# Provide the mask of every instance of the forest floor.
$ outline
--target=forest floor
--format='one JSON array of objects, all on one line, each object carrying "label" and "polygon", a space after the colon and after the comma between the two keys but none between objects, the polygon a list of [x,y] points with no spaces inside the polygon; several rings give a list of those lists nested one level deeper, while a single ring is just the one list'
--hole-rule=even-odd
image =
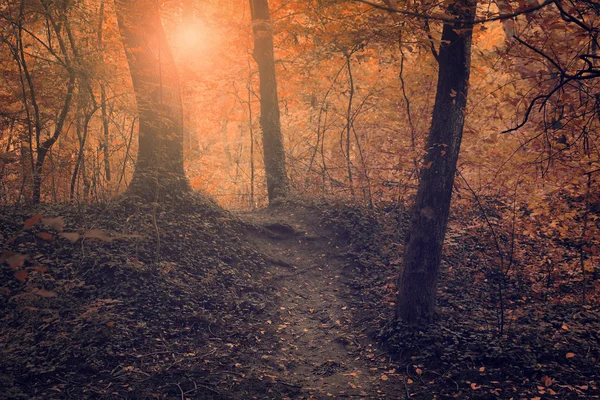
[{"label": "forest floor", "polygon": [[[182,202],[147,205],[127,199],[93,207],[45,206],[34,208],[5,207],[0,214],[0,240],[4,245],[0,260],[0,399],[316,399],[339,398],[390,399],[600,399],[600,310],[597,303],[598,281],[587,291],[591,304],[582,306],[576,302],[578,281],[555,278],[557,284],[540,297],[524,273],[502,280],[504,318],[500,319],[496,276],[485,262],[494,250],[488,234],[472,227],[475,217],[453,217],[447,237],[438,298],[439,318],[431,325],[417,329],[391,323],[407,213],[401,208],[372,210],[332,203],[289,202],[270,209],[232,213],[223,210],[202,196],[194,195]],[[519,245],[526,262],[536,263],[541,243],[523,240]]]},{"label": "forest floor", "polygon": [[265,280],[274,290],[274,301],[279,310],[279,316],[275,333],[268,346],[275,346],[261,357],[260,366],[270,378],[295,388],[294,397],[309,398],[400,398],[404,396],[403,376],[397,373],[397,368],[371,338],[354,321],[356,310],[349,301],[352,296],[349,277],[356,273],[358,267],[348,252],[348,244],[321,221],[319,215],[309,208],[297,207],[280,207],[239,214],[243,219],[260,228],[257,232],[250,232],[246,238],[270,262],[265,274]]}]

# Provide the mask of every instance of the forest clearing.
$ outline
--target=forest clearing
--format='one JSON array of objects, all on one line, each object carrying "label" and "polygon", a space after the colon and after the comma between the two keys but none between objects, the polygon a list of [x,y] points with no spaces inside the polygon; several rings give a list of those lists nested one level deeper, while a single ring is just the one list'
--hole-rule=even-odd
[{"label": "forest clearing", "polygon": [[505,1],[297,0],[5,0],[0,3],[0,325],[0,398],[5,399],[578,399],[600,399],[600,83],[600,5],[588,0]]}]

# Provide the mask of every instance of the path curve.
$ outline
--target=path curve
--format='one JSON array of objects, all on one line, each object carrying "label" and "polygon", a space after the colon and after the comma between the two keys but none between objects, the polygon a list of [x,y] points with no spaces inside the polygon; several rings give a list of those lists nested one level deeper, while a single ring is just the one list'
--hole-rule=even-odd
[{"label": "path curve", "polygon": [[403,398],[404,379],[377,346],[352,321],[354,311],[349,303],[349,289],[345,284],[351,261],[346,255],[347,249],[331,230],[321,225],[317,217],[307,208],[277,207],[238,214],[256,228],[246,238],[251,245],[264,256],[268,263],[264,278],[274,290],[274,304],[279,314],[266,322],[274,325],[276,333],[273,339],[279,344],[267,351],[257,361],[257,368],[266,371],[264,377],[297,390],[292,398],[316,399],[325,398],[357,398],[372,399]]}]

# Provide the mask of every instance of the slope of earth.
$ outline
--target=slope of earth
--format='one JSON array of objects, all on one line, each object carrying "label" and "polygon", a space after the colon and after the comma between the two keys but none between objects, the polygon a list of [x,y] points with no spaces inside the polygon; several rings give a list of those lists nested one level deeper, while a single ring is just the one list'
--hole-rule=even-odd
[{"label": "slope of earth", "polygon": [[260,278],[264,273],[265,264],[262,257],[239,240],[240,223],[231,215],[200,196],[192,196],[175,203],[146,205],[127,199],[100,206],[77,208],[73,206],[5,207],[0,212],[0,240],[3,245],[0,263],[0,399],[71,399],[232,398],[249,388],[254,391],[268,391],[271,384],[252,374],[250,349],[257,344],[257,333],[267,319],[264,308],[254,306],[269,296]]},{"label": "slope of earth", "polygon": [[319,209],[291,204],[241,215],[245,222],[201,196],[192,196],[172,203],[142,204],[126,198],[108,204],[81,208],[69,205],[30,207],[3,207],[0,219],[0,239],[3,245],[0,262],[0,398],[13,399],[150,399],[155,398],[242,399],[399,398],[399,374],[386,356],[352,319],[355,308],[345,301],[349,293],[348,276],[359,272],[356,257],[337,231],[341,225],[324,226]]},{"label": "slope of earth", "polygon": [[[530,267],[538,264],[541,247],[561,244],[523,239],[515,246],[521,255],[510,274],[499,276],[493,266],[495,246],[478,215],[455,213],[447,238],[439,290],[439,319],[421,330],[391,323],[407,213],[401,208],[372,210],[340,205],[291,202],[270,209],[232,215],[199,195],[176,202],[146,205],[127,199],[95,207],[49,206],[34,208],[4,207],[0,215],[0,277],[0,399],[315,399],[338,398],[390,399],[494,399],[515,398],[542,399],[599,398],[600,314],[597,304],[582,305],[565,302],[560,290],[576,293],[577,282],[563,282],[540,298],[527,279],[547,280]],[[503,334],[497,333],[502,319]]]},{"label": "slope of earth", "polygon": [[[573,257],[572,250],[559,241],[542,237],[532,240],[529,236],[516,234],[512,240],[510,226],[502,228],[502,210],[486,210],[498,218],[494,225],[505,259],[512,258],[511,267],[501,272],[497,244],[486,220],[477,207],[456,207],[453,211],[446,239],[438,289],[438,314],[434,323],[414,329],[399,323],[390,323],[395,305],[395,282],[401,262],[403,232],[407,225],[407,215],[403,212],[379,210],[372,212],[380,227],[374,231],[365,210],[355,210],[350,220],[339,212],[328,219],[349,221],[347,230],[354,233],[354,249],[363,274],[351,276],[348,283],[361,298],[352,295],[349,300],[358,315],[353,319],[373,338],[385,348],[404,375],[405,397],[415,399],[506,399],[515,398],[540,399],[600,399],[600,306],[595,299],[600,288],[600,280],[589,279],[588,304],[581,306],[581,279],[566,262]],[[563,259],[556,259],[553,272],[548,273],[544,256],[549,248],[564,254]],[[545,290],[539,293],[540,282]]]}]

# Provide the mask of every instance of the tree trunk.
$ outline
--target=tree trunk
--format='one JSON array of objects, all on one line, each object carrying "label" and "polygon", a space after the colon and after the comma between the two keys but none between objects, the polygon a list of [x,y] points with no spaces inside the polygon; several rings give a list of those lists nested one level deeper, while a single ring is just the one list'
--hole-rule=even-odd
[{"label": "tree trunk", "polygon": [[[110,153],[109,149],[110,143],[109,117],[107,111],[107,105],[106,86],[104,82],[100,82],[101,96],[101,106],[103,134],[103,157],[106,181],[111,181],[110,157]],[[103,25],[104,15],[104,0],[101,0],[99,13],[98,34],[98,44],[97,42],[98,49],[101,54],[103,63],[104,61]]]},{"label": "tree trunk", "polygon": [[[436,289],[450,205],[456,167],[462,137],[470,71],[472,24],[458,23],[444,23],[439,54],[438,83],[430,133],[428,138],[421,178],[413,210],[411,223],[406,239],[404,259],[404,268],[398,282],[399,287],[396,316],[406,322],[412,324],[431,320],[435,312]],[[458,0],[448,9],[452,15],[463,21],[473,21],[476,5],[472,0]]]},{"label": "tree trunk", "polygon": [[261,108],[260,123],[263,134],[263,150],[269,202],[271,205],[276,199],[286,197],[289,191],[289,183],[286,170],[285,157],[280,121],[280,112],[278,102],[277,86],[273,45],[273,28],[269,11],[268,0],[250,0],[250,4],[254,37],[254,48],[253,57],[258,65],[260,84],[260,104]]},{"label": "tree trunk", "polygon": [[119,29],[122,37],[131,75],[138,108],[139,120],[139,147],[136,167],[129,191],[147,201],[151,201],[166,196],[178,196],[189,190],[189,184],[185,176],[183,165],[183,114],[181,94],[175,64],[162,24],[157,3],[153,0],[118,0],[116,6]]}]

